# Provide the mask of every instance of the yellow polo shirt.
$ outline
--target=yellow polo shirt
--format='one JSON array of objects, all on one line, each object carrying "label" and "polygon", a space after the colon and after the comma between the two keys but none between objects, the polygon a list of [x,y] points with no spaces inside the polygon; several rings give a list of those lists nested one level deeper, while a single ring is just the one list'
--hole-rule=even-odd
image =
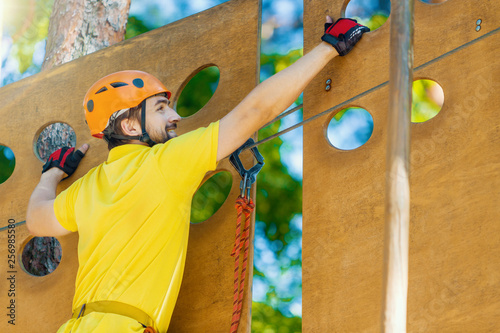
[{"label": "yellow polo shirt", "polygon": [[[207,171],[216,169],[219,122],[214,122],[206,128],[201,128],[150,148],[142,145],[123,145],[112,149],[106,162],[94,168],[57,196],[54,206],[56,216],[61,225],[69,231],[79,231],[78,253],[79,267],[76,279],[73,310],[85,303],[103,300],[118,301],[132,305],[146,312],[155,322],[160,332],[166,333],[180,288],[185,262],[189,230],[190,209],[192,197]],[[132,319],[114,314],[91,313],[82,318],[69,320],[57,332],[143,332],[142,326]]]}]

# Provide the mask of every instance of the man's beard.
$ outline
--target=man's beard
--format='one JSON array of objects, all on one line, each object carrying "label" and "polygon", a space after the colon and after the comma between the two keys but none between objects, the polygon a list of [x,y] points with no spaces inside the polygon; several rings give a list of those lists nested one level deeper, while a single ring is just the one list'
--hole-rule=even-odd
[{"label": "man's beard", "polygon": [[175,132],[175,130],[177,127],[176,123],[172,125],[166,126],[163,130],[151,129],[147,130],[148,133],[151,139],[157,143],[165,143],[169,140],[178,136]]}]

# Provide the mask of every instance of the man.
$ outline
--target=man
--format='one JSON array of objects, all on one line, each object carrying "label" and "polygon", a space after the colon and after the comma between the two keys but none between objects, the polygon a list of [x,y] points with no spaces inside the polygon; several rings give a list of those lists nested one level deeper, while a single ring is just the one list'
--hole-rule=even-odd
[{"label": "man", "polygon": [[63,178],[71,175],[88,149],[86,144],[74,153],[72,149],[64,148],[53,153],[43,169],[41,178],[30,199],[27,216],[27,227],[34,236],[58,236],[79,231],[78,253],[79,263],[73,307],[73,316],[57,332],[166,332],[169,324],[181,283],[188,238],[191,199],[206,172],[215,169],[217,163],[242,145],[254,132],[273,119],[294,102],[314,76],[334,57],[347,54],[368,29],[349,19],[341,19],[334,23],[328,16],[323,41],[310,52],[293,64],[257,86],[229,113],[219,121],[178,137],[174,131],[181,118],[169,105],[170,91],[152,75],[137,71],[127,71],[111,74],[98,81],[89,89],[84,102],[87,122],[93,136],[106,139],[110,151],[107,161],[94,168],[56,197],[56,186]]}]

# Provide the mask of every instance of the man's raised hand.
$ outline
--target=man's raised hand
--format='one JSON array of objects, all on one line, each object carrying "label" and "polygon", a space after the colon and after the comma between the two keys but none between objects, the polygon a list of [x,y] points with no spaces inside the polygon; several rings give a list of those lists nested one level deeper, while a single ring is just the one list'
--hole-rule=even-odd
[{"label": "man's raised hand", "polygon": [[327,15],[325,26],[325,33],[321,39],[330,44],[336,49],[340,56],[343,56],[349,53],[357,42],[361,39],[363,33],[371,31],[368,27],[358,24],[356,20],[345,18],[338,19],[334,24],[331,17]]}]

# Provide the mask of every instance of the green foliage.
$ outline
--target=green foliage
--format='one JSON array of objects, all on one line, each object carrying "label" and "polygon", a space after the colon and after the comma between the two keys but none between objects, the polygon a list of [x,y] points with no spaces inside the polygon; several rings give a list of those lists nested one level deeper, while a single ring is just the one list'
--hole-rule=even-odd
[{"label": "green foliage", "polygon": [[[281,161],[280,152],[280,148],[283,144],[282,138],[276,138],[258,147],[265,160],[265,166],[259,174],[257,180],[257,199],[256,218],[266,224],[265,231],[267,238],[271,241],[280,240],[284,246],[276,252],[280,253],[286,246],[290,240],[286,235],[290,232],[290,222],[295,215],[301,213],[302,201],[302,186],[301,182],[293,178]],[[259,131],[259,138],[267,137],[277,132],[280,122],[277,122],[264,128]]]},{"label": "green foliage", "polygon": [[211,66],[200,71],[190,80],[182,90],[176,104],[176,110],[180,116],[187,117],[192,115],[200,110],[211,98],[217,88],[220,75],[219,70],[216,66]]},{"label": "green foliage", "polygon": [[261,68],[267,71],[267,75],[271,76],[289,66],[302,57],[303,53],[303,48],[298,50],[291,50],[288,54],[284,55],[275,53],[276,54],[261,54]]},{"label": "green foliage", "polygon": [[223,204],[228,196],[232,185],[232,176],[230,172],[226,171],[221,171],[209,178],[197,191],[193,197],[191,212],[191,222],[196,223],[203,222],[213,215]]},{"label": "green foliage", "polygon": [[11,149],[7,147],[3,146],[0,146],[0,184],[4,182],[10,177],[14,170],[15,166],[15,158],[13,153]]},{"label": "green foliage", "polygon": [[[265,160],[265,166],[259,174],[257,180],[257,197],[256,218],[266,224],[265,231],[267,238],[271,241],[280,240],[283,246],[277,252],[279,255],[285,248],[292,238],[301,236],[296,234],[290,235],[290,222],[295,215],[301,213],[302,207],[302,186],[301,181],[294,179],[289,173],[286,167],[281,160],[280,152],[283,142],[281,138],[276,138],[259,146],[259,149]],[[261,55],[261,68],[265,69],[268,75],[273,75],[292,64],[302,56],[303,50],[294,50],[285,55],[275,54],[268,55],[264,54]],[[278,132],[281,122],[278,121],[258,131],[259,139],[265,138]]]},{"label": "green foliage", "polygon": [[9,14],[4,16],[5,20],[5,24],[13,40],[13,46],[11,51],[12,55],[18,59],[19,63],[19,72],[24,73],[32,64],[33,54],[35,50],[35,46],[38,42],[42,41],[47,37],[48,31],[50,14],[52,10],[53,0],[18,0],[16,1],[10,0],[4,4],[5,12]]},{"label": "green foliage", "polygon": [[350,108],[345,108],[336,113],[334,117],[333,118],[339,122],[342,117]]},{"label": "green foliage", "polygon": [[432,97],[437,94],[442,93],[441,87],[435,82],[431,80],[417,80],[413,82],[412,95],[412,101],[411,122],[423,122],[428,120],[434,117],[440,111],[442,106]]},{"label": "green foliage", "polygon": [[296,333],[302,331],[302,320],[298,317],[286,317],[279,311],[266,304],[257,302],[252,302],[252,316],[251,331],[257,333]]},{"label": "green foliage", "polygon": [[125,35],[125,39],[129,39],[146,32],[150,30],[152,30],[146,26],[143,21],[134,16],[130,16],[128,19],[126,29]]},{"label": "green foliage", "polygon": [[372,31],[376,30],[386,22],[388,18],[388,16],[382,13],[380,13],[372,16],[369,20],[365,20],[359,19],[358,23],[359,22],[364,25],[368,27]]}]

